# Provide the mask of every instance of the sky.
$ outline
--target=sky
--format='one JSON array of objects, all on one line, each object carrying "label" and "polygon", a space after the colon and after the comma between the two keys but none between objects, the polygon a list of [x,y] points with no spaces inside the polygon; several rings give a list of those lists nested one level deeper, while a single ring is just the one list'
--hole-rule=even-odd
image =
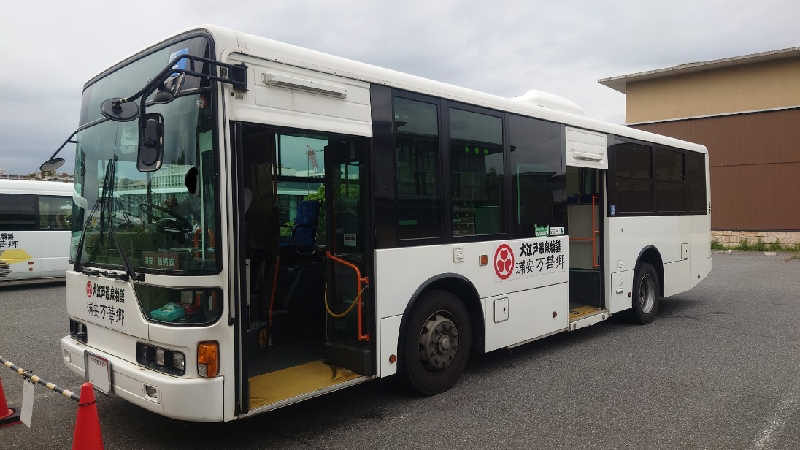
[{"label": "sky", "polygon": [[[82,86],[92,76],[149,45],[194,25],[210,23],[417,75],[507,97],[519,96],[531,88],[567,97],[584,108],[587,115],[618,123],[624,123],[625,96],[597,83],[600,78],[675,65],[800,45],[800,2],[795,0],[661,1],[487,1],[411,0],[385,2],[277,0],[263,1],[90,1],[59,1],[11,2],[4,5],[0,21],[0,54],[4,57],[0,74],[0,169],[12,174],[33,172],[77,126]],[[74,154],[71,144],[62,153],[70,171]]]}]

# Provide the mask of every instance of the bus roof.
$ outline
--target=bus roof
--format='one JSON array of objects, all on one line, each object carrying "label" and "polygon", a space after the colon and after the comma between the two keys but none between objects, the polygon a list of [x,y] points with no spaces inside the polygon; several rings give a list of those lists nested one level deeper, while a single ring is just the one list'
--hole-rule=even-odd
[{"label": "bus roof", "polygon": [[73,184],[71,183],[52,181],[0,179],[0,194],[34,194],[43,195],[66,196],[72,196],[73,190]]},{"label": "bus roof", "polygon": [[204,25],[190,28],[183,32],[157,43],[109,68],[91,79],[84,88],[106,75],[145,54],[167,41],[172,41],[183,35],[200,32],[207,32],[214,38],[216,58],[223,61],[233,54],[239,54],[299,67],[374,84],[378,84],[473,105],[532,117],[605,133],[706,153],[705,146],[564,111],[542,107],[537,105],[474,90],[356,61],[214,25]]}]

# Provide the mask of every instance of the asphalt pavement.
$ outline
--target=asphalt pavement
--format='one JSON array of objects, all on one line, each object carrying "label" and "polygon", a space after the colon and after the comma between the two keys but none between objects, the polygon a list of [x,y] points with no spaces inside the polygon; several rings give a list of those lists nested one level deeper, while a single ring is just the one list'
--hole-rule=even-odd
[{"label": "asphalt pavement", "polygon": [[[451,391],[432,397],[412,397],[389,380],[378,380],[243,421],[224,424],[195,424],[166,419],[113,397],[99,396],[98,405],[105,448],[376,448],[558,448],[611,447],[658,448],[800,448],[800,260],[786,261],[783,255],[739,254],[714,254],[714,272],[696,288],[662,302],[659,316],[652,325],[634,325],[616,318],[576,332],[557,335],[511,350],[501,350],[473,360],[459,383]],[[77,390],[82,380],[68,372],[61,360],[58,341],[67,331],[63,285],[0,289],[0,355],[60,385]],[[21,425],[0,429],[0,448],[70,448],[77,405],[38,386],[31,430]],[[9,402],[20,403],[22,379],[0,366],[0,374]]]}]

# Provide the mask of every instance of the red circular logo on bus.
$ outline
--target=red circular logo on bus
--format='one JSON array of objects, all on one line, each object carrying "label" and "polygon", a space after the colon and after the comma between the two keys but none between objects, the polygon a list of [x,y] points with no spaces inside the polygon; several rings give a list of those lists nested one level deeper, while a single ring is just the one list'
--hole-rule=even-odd
[{"label": "red circular logo on bus", "polygon": [[86,289],[87,297],[91,297],[92,293],[92,282],[89,280],[87,283]]},{"label": "red circular logo on bus", "polygon": [[501,244],[497,249],[494,256],[494,269],[498,277],[503,280],[508,279],[513,272],[515,261],[514,253],[508,244]]}]

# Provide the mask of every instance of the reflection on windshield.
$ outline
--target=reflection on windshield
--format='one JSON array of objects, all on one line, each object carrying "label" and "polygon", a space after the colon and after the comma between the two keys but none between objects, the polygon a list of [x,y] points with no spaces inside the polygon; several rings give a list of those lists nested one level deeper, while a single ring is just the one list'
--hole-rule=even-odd
[{"label": "reflection on windshield", "polygon": [[[103,211],[96,212],[87,224],[81,263],[122,268],[123,264],[120,249],[127,257],[136,271],[164,271],[192,274],[217,272],[217,202],[216,190],[218,175],[213,137],[213,115],[209,90],[198,94],[179,97],[169,103],[150,106],[147,111],[162,113],[165,123],[163,166],[158,171],[145,173],[137,170],[138,122],[105,122],[81,131],[77,137],[75,184],[76,198],[73,225],[73,258],[88,212],[100,197],[109,159],[117,158],[110,198],[101,203]],[[186,185],[186,176],[193,168],[197,174],[197,188],[191,194]],[[112,226],[119,249],[102,229],[100,215]],[[169,58],[166,49],[143,59],[146,66],[152,58]],[[114,75],[98,83],[114,82]],[[126,88],[134,92],[137,84],[128,84]]]}]

